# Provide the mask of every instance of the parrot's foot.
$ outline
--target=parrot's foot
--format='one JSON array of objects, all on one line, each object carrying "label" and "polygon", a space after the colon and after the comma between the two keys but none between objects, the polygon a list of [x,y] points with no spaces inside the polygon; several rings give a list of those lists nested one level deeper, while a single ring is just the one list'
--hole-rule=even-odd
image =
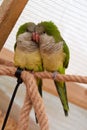
[{"label": "parrot's foot", "polygon": [[53,72],[52,78],[55,80],[58,73],[56,70],[55,72]]}]

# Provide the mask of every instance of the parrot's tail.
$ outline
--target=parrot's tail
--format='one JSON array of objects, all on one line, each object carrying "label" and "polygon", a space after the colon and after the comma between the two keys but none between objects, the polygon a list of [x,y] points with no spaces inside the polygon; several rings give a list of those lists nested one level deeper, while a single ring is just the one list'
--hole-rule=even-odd
[{"label": "parrot's tail", "polygon": [[56,88],[60,99],[62,104],[65,115],[66,116],[68,116],[68,112],[69,108],[67,96],[66,85],[65,83],[61,82],[54,81],[55,83]]},{"label": "parrot's tail", "polygon": [[41,97],[42,97],[42,79],[38,79],[37,81],[38,89],[39,92]]}]

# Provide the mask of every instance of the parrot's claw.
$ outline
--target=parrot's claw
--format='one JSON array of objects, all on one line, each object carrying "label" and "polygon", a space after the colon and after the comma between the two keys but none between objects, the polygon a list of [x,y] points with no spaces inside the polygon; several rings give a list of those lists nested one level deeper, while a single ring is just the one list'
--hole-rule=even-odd
[{"label": "parrot's claw", "polygon": [[53,72],[52,78],[55,80],[58,73],[56,70],[55,72]]}]

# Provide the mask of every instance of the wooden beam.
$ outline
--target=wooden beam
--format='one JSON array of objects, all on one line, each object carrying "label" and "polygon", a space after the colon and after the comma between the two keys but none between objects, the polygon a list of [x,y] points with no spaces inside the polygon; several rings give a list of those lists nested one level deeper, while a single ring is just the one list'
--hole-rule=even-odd
[{"label": "wooden beam", "polygon": [[[87,88],[85,88],[75,83],[69,82],[67,82],[67,90],[68,98],[70,102],[79,106],[85,109],[87,109]],[[50,93],[56,96],[58,96],[56,90],[55,85],[54,87],[54,82],[51,80],[44,79],[43,82],[43,88],[45,91]],[[14,55],[15,54],[7,49],[3,48],[1,52],[0,53],[0,58],[2,58],[6,60],[6,59],[12,62],[13,62]],[[3,60],[2,61],[3,63]]]},{"label": "wooden beam", "polygon": [[17,20],[23,10],[25,6],[29,0],[3,0],[3,1],[0,7],[0,51],[3,46],[5,42],[11,31]]}]

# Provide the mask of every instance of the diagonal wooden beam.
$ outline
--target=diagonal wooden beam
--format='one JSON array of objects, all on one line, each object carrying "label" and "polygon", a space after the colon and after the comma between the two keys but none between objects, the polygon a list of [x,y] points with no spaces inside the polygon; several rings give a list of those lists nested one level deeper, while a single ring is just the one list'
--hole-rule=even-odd
[{"label": "diagonal wooden beam", "polygon": [[23,10],[25,6],[29,0],[3,0],[3,1],[0,7],[0,51],[3,46],[5,42],[11,31],[17,20]]}]

